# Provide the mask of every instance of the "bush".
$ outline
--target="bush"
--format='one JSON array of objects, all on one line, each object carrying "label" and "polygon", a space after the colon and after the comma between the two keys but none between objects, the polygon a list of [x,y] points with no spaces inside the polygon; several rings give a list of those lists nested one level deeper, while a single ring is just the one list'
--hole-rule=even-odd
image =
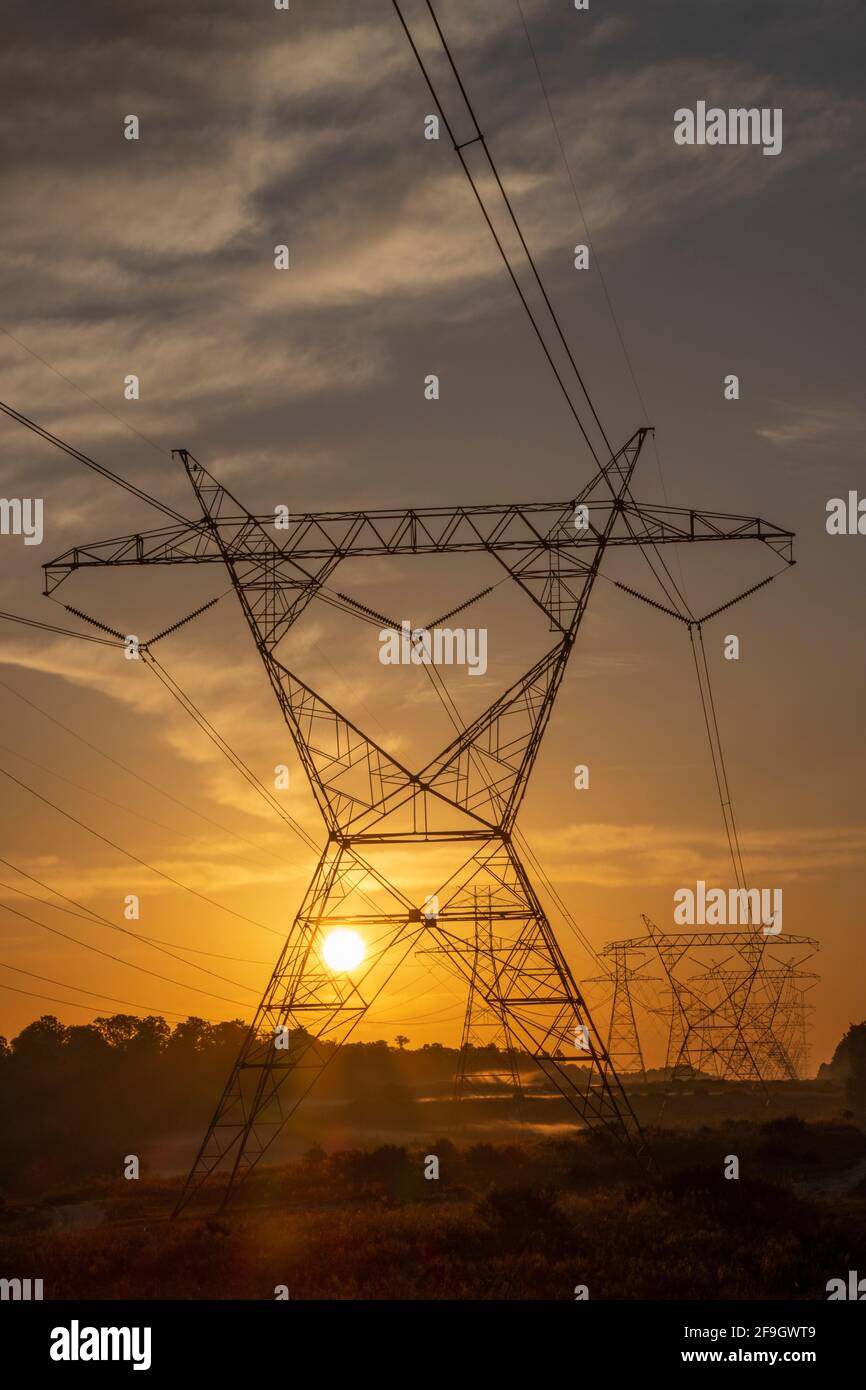
[{"label": "bush", "polygon": [[760,1128],[761,1140],[756,1149],[756,1156],[760,1159],[776,1163],[808,1163],[816,1161],[818,1156],[815,1144],[808,1127],[799,1116],[790,1115],[766,1122]]},{"label": "bush", "polygon": [[526,1184],[493,1189],[475,1205],[475,1213],[490,1230],[497,1242],[508,1248],[523,1249],[530,1245],[548,1248],[561,1245],[568,1228],[558,1205],[555,1193],[548,1187],[536,1188]]}]

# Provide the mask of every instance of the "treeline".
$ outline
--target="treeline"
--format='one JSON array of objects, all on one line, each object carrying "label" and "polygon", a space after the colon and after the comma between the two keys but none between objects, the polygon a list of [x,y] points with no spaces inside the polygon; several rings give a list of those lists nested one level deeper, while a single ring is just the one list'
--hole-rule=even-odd
[{"label": "treeline", "polygon": [[[163,1018],[115,1014],[86,1025],[67,1026],[48,1014],[24,1028],[10,1043],[0,1036],[0,1189],[49,1190],[61,1180],[76,1180],[119,1172],[119,1156],[165,1138],[192,1151],[210,1118],[249,1026],[239,1019],[214,1025],[193,1016],[171,1027]],[[316,1088],[316,1099],[339,1099],[359,1113],[368,1106],[395,1115],[420,1085],[449,1089],[456,1070],[457,1051],[434,1043],[411,1051],[401,1034],[393,1042],[347,1043],[324,1072]],[[336,1045],[319,1043],[318,1049],[325,1054]]]},{"label": "treeline", "polygon": [[[0,1036],[0,1191],[48,1193],[62,1184],[119,1174],[123,1156],[135,1152],[153,1170],[179,1172],[188,1164],[212,1114],[249,1026],[240,1019],[214,1025],[194,1016],[172,1026],[159,1016],[141,1018],[117,1013],[84,1025],[67,1026],[49,1014],[24,1028],[10,1043]],[[347,1042],[323,1071],[309,1105],[322,1107],[336,1125],[412,1129],[418,1124],[418,1099],[449,1102],[457,1068],[458,1050],[434,1043],[411,1049],[408,1038],[398,1034],[393,1041]],[[850,1026],[823,1076],[841,1081],[853,1115],[866,1116],[866,1022]],[[492,1047],[476,1049],[470,1070],[498,1075],[491,1087],[508,1102],[511,1096],[503,1054]],[[529,1058],[521,1058],[522,1079],[537,1087],[540,1079]],[[441,1106],[419,1107],[430,1119],[446,1113]],[[337,1045],[318,1042],[315,1048],[324,1056]],[[292,1048],[304,1040],[295,1033]]]},{"label": "treeline", "polygon": [[159,1017],[140,1018],[119,1014],[84,1025],[67,1026],[49,1014],[28,1025],[10,1043],[0,1037],[0,1101],[5,1121],[0,1130],[0,1187],[45,1190],[63,1179],[75,1179],[118,1171],[118,1154],[172,1126],[203,1124],[208,1102],[212,1105],[247,1028],[239,1021],[214,1025],[193,1017],[172,1027]]}]

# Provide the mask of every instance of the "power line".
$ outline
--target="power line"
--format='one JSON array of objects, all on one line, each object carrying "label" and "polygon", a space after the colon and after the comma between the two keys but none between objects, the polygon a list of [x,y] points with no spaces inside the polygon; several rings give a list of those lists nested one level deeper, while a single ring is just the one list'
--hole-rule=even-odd
[{"label": "power line", "polygon": [[11,964],[5,961],[0,961],[0,967],[11,970],[42,982],[57,986],[79,993],[88,995],[130,1008],[141,1011],[147,1015],[167,1015],[178,1018],[186,1018],[190,1016],[176,1011],[142,1005],[97,991],[93,991],[72,985],[64,981],[46,977]]},{"label": "power line", "polygon": [[[599,458],[546,342],[533,312],[489,215],[463,153],[463,147],[456,139],[436,90],[397,1],[393,0],[395,10],[448,133],[498,251],[568,407],[584,439],[597,466],[601,467]],[[488,147],[472,114],[477,135],[474,139],[481,144],[496,179],[504,196],[504,192]],[[528,255],[528,250],[510,204],[505,198],[513,222]],[[462,90],[462,84],[451,59],[451,64]],[[439,29],[434,13],[434,22]],[[536,270],[536,279],[540,281]]]},{"label": "power line", "polygon": [[[0,887],[5,887],[17,897],[23,897],[55,910],[62,911],[67,915],[89,923],[103,925],[118,929],[116,924],[80,904],[82,911],[76,911],[72,908],[64,908],[22,888],[18,885],[0,883]],[[141,933],[130,933],[139,941],[157,946],[174,947],[180,946],[184,952],[237,963],[256,965],[270,968],[272,962],[242,957],[235,957],[220,953],[198,949],[185,944],[168,941]],[[5,860],[0,860],[19,873],[44,887],[50,892],[58,891]],[[195,962],[187,961],[185,957],[175,956],[178,960],[192,968],[201,969]],[[243,988],[249,988],[222,975],[215,978],[225,979],[227,983],[236,984]],[[64,901],[74,902],[73,898]]]},{"label": "power line", "polygon": [[80,633],[70,629],[44,623],[40,621],[0,610],[0,619],[11,622],[90,642],[115,647],[119,645],[118,641],[107,638],[101,638],[91,634]]},{"label": "power line", "polygon": [[195,523],[166,504],[154,498],[146,492],[74,447],[66,443],[7,404],[0,400],[0,410],[9,417],[105,478],[186,527],[194,527]]},{"label": "power line", "polygon": [[[145,661],[178,702],[194,720],[199,727],[240,773],[248,783],[301,839],[318,854],[318,846],[305,829],[284,809],[273,795],[247,766],[215,728],[192,700],[151,653],[145,653]],[[359,898],[375,909],[376,904],[364,890],[357,888],[356,892]],[[357,864],[378,879],[376,872],[358,856]]]},{"label": "power line", "polygon": [[190,990],[241,1008],[248,1008],[250,1004],[239,1001],[205,990],[198,986],[186,984],[140,966],[104,950],[47,924],[5,903],[1,903],[0,909],[33,924],[50,933],[61,937],[115,962],[162,980],[186,990]]},{"label": "power line", "polygon": [[[251,987],[185,959],[170,949],[162,949],[178,945],[177,943],[161,942],[119,924],[87,907],[79,901],[65,894],[6,859],[0,858],[0,862],[18,874],[79,911],[71,914],[86,920],[103,925],[135,940],[150,944],[162,954],[169,956],[188,966],[223,982],[244,989],[251,989]],[[17,894],[33,899],[54,910],[69,911],[24,890],[17,885],[2,885]],[[253,964],[263,964],[260,962],[245,962]]]},{"label": "power line", "polygon": [[[597,274],[631,380],[645,421],[650,417],[615,310],[599,256],[591,235],[571,165],[568,158],[530,31],[520,0],[516,0],[524,32],[551,123],[585,235],[587,244],[591,252],[593,268]],[[667,504],[667,491],[658,446],[653,432],[652,443],[664,499]],[[682,581],[683,579],[681,558],[677,552],[676,560]]]},{"label": "power line", "polygon": [[501,194],[519,238],[522,247],[567,356],[574,375],[578,382],[609,454],[612,458],[615,452],[609,440],[575,360],[568,342],[531,253],[496,166],[479,126],[475,113],[457,68],[450,48],[442,30],[430,0],[426,0],[427,7],[472,120]]},{"label": "power line", "polygon": [[[726,833],[737,882],[745,887],[745,874],[740,843],[734,815],[708,665],[704,648],[701,623],[696,621],[682,590],[677,584],[653,538],[647,537],[657,559],[685,610],[686,618],[676,610],[676,615],[688,624],[704,720]],[[568,159],[521,0],[516,0],[529,50],[587,241],[611,317],[637,397],[646,418],[647,410],[614,308],[612,300],[597,252],[593,244],[572,169]],[[655,568],[647,550],[641,545],[641,551],[652,573],[675,610],[677,605]],[[656,459],[665,500],[667,496],[659,455],[656,447]],[[772,576],[744,592],[740,597],[745,597],[771,580]],[[714,616],[740,600],[735,599],[713,611],[708,617]],[[693,637],[692,623],[696,624],[700,645],[700,656]],[[627,515],[625,521],[631,535],[635,534]]]},{"label": "power line", "polygon": [[171,801],[185,811],[233,838],[281,863],[284,859],[267,848],[260,846],[180,799],[148,779],[135,769],[107,752],[8,684],[0,679],[0,687],[95,753],[164,798]]},{"label": "power line", "polygon": [[[45,1002],[55,1003],[67,1007],[82,1008],[91,1013],[95,1012],[94,1006],[82,1004],[76,1002],[23,989],[0,982],[0,989]],[[213,1025],[221,1022],[223,1020],[203,1019],[203,1021]],[[173,1016],[184,1018],[192,1017],[189,1015],[180,1015],[174,1014]]]},{"label": "power line", "polygon": [[[555,137],[592,258],[593,267],[597,273],[611,318],[636,395],[645,420],[648,419],[648,412],[613,304],[597,250],[593,242],[577,187],[576,181],[568,158],[530,31],[520,0],[516,1],[527,43]],[[692,616],[683,593],[674,580],[660,552],[650,539],[657,558],[682,602],[688,615]],[[667,503],[667,492],[659,453],[653,433],[653,444],[663,495]],[[661,588],[666,592],[664,583],[655,571],[646,552],[642,551],[644,557]],[[681,562],[677,554],[677,561],[682,579]]]},{"label": "power line", "polygon": [[[566,337],[479,125],[450,48],[429,0],[425,2],[477,134],[474,140],[464,144],[481,144],[521,245],[567,356],[569,364],[582,391],[611,458],[614,452],[577,365]],[[471,187],[548,361],[599,468],[602,467],[547,346],[530,306],[520,287],[510,262],[491,221],[463,154],[463,144],[458,143],[419,51],[400,10],[397,0],[392,1],[411,47],[438,108]],[[647,541],[689,615],[692,616],[685,598],[679,590],[654,540],[647,535]],[[645,547],[640,548],[645,561],[662,589],[675,607],[675,603],[654,567]],[[600,473],[612,494],[616,491],[604,468]]]},{"label": "power line", "polygon": [[[181,947],[185,952],[235,963],[249,964],[257,966],[272,967],[272,961],[243,957],[237,957],[193,947],[182,942]],[[140,939],[158,945],[168,946],[177,944],[140,933]],[[192,966],[194,962],[188,962]]]},{"label": "power line", "polygon": [[0,330],[4,335],[69,385],[80,394],[160,454],[170,456],[170,450],[157,444],[145,435],[87,392],[58,368],[31,348],[7,329],[0,324]]},{"label": "power line", "polygon": [[4,768],[0,767],[0,774],[50,807],[59,814],[105,843],[118,852],[186,892],[230,915],[282,939],[283,934],[203,894],[130,852],[67,811],[13,775]]},{"label": "power line", "polygon": [[0,982],[0,989],[45,1002],[55,1003],[67,1007],[81,1008],[91,1013],[95,1012],[95,1006],[46,995],[26,990]]},{"label": "power line", "polygon": [[562,159],[581,220],[588,246],[592,255],[592,263],[598,275],[638,401],[646,422],[649,417],[646,405],[641,392],[615,311],[597,251],[593,243],[571,166],[567,156],[535,47],[521,1],[516,0],[528,46]]},{"label": "power line", "polygon": [[112,808],[117,809],[173,836],[188,840],[195,839],[190,833],[165,824],[137,810],[83,785],[13,748],[0,744],[0,751],[18,759],[85,794],[101,801]]},{"label": "power line", "polygon": [[163,686],[190,716],[206,736],[232,764],[248,784],[304,842],[308,848],[317,849],[315,842],[305,829],[283,808],[279,801],[265,786],[219,733],[191,698],[184,691],[154,655],[148,652],[143,659]]},{"label": "power line", "polygon": [[[739,887],[746,888],[746,879],[741,847],[734,814],[724,755],[712,691],[709,670],[700,623],[690,624],[688,630],[700,693],[702,711],[711,754],[714,776],[718,793],[736,880]],[[694,632],[696,627],[699,643],[695,643]]]}]

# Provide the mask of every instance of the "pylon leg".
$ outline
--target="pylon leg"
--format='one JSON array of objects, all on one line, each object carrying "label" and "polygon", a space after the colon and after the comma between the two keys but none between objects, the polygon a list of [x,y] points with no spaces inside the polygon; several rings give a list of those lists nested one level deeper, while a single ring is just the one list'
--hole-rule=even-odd
[{"label": "pylon leg", "polygon": [[342,1045],[354,1030],[402,960],[411,953],[425,925],[396,901],[394,911],[364,918],[368,930],[378,932],[362,965],[350,975],[332,972],[322,960],[321,949],[326,932],[349,921],[361,925],[360,912],[343,913],[367,867],[347,847],[328,846],[319,863],[221,1097],[174,1211],[178,1215],[213,1173],[231,1164],[224,1202],[267,1151]]},{"label": "pylon leg", "polygon": [[443,908],[431,929],[445,948],[456,941],[451,924],[472,924],[478,894],[489,893],[491,920],[495,927],[492,950],[471,956],[463,949],[454,959],[472,962],[470,984],[495,1015],[504,1019],[511,1041],[531,1057],[585,1125],[605,1128],[636,1155],[649,1162],[645,1139],[583,996],[562,953],[551,926],[511,842],[503,837],[478,852],[448,892],[439,890]]},{"label": "pylon leg", "polygon": [[[371,915],[357,910],[356,891],[369,874],[369,866],[346,844],[331,843],[321,858],[177,1204],[177,1216],[217,1170],[230,1167],[224,1202],[258,1163],[423,934],[453,949],[457,968],[473,973],[477,995],[502,1019],[512,1044],[526,1052],[586,1126],[603,1126],[636,1155],[646,1156],[646,1147],[632,1109],[541,906],[510,844],[496,839],[477,852],[441,892],[443,904],[436,919],[427,919],[393,888],[387,911]],[[332,972],[320,956],[323,938],[331,928],[348,923],[366,927],[369,954],[351,975]],[[477,927],[478,890],[488,895],[496,948],[475,954],[468,948]]]}]

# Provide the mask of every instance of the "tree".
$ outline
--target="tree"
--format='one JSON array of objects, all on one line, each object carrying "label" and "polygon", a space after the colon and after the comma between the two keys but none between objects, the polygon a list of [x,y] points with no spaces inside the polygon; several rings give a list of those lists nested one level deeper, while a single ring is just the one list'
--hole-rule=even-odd
[{"label": "tree", "polygon": [[846,1085],[846,1098],[850,1107],[862,1114],[866,1109],[866,1022],[850,1027],[847,1037],[850,1041],[849,1052],[850,1068]]},{"label": "tree", "polygon": [[[210,1037],[211,1044],[220,1049],[227,1049],[232,1052],[232,1060],[237,1053],[247,1034],[249,1025],[239,1019],[219,1023],[212,1026]],[[296,1036],[301,1030],[295,1030]]]},{"label": "tree", "polygon": [[845,1082],[847,1104],[857,1112],[866,1111],[866,1022],[851,1025],[836,1048],[831,1065],[831,1071]]},{"label": "tree", "polygon": [[204,1051],[210,1039],[212,1025],[197,1016],[192,1016],[175,1025],[168,1042],[168,1049],[175,1058],[188,1058]]},{"label": "tree", "polygon": [[400,1034],[396,1036],[395,1041],[400,1051],[403,1051],[410,1040],[407,1036]]},{"label": "tree", "polygon": [[100,1028],[87,1024],[85,1025],[71,1025],[67,1030],[65,1042],[65,1052],[73,1063],[90,1065],[102,1062],[110,1045],[108,1039]]},{"label": "tree", "polygon": [[153,1015],[144,1017],[121,1014],[116,1014],[109,1017],[100,1017],[95,1020],[95,1025],[107,1043],[113,1048],[123,1052],[156,1053],[161,1052],[169,1036],[170,1030],[164,1019]]},{"label": "tree", "polygon": [[13,1041],[12,1045],[14,1057],[17,1063],[56,1058],[61,1052],[66,1042],[67,1030],[54,1015],[45,1015],[24,1028]]}]

